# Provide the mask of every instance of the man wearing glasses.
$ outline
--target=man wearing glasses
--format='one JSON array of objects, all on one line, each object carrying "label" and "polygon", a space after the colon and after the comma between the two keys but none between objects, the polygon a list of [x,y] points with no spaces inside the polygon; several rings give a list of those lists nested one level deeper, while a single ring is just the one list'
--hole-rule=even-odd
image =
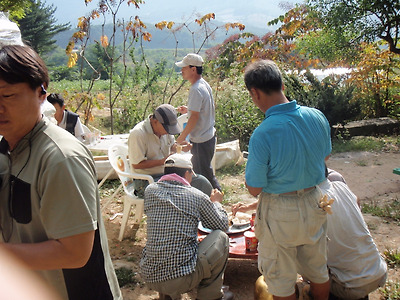
[{"label": "man wearing glasses", "polygon": [[18,45],[0,47],[0,133],[3,137],[0,142],[0,160],[3,173],[0,194],[0,225],[1,237],[0,248],[12,253],[32,270],[36,270],[58,293],[62,299],[122,299],[108,249],[107,238],[101,216],[95,169],[93,159],[88,149],[70,134],[41,115],[40,106],[45,99],[49,78],[46,66],[37,53],[29,47]]}]

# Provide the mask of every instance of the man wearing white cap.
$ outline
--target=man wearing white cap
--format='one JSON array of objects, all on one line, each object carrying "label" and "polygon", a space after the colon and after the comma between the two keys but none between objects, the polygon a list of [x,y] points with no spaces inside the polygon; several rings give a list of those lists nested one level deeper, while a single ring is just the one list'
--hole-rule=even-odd
[{"label": "man wearing white cap", "polygon": [[[160,293],[160,299],[180,299],[180,295],[196,288],[197,292],[197,299],[233,299],[232,292],[222,292],[223,277],[229,254],[229,238],[225,232],[228,228],[228,220],[226,211],[221,206],[223,196],[221,192],[214,188],[210,198],[190,185],[193,173],[191,159],[191,154],[176,154],[169,156],[165,163],[165,175],[157,182],[151,184],[145,189],[144,210],[147,217],[147,240],[140,263],[141,273],[147,285]],[[213,230],[202,242],[198,243],[197,232],[199,221],[207,227]]]},{"label": "man wearing white cap", "polygon": [[209,180],[213,187],[222,190],[214,174],[211,163],[214,153],[216,140],[215,135],[215,106],[210,85],[202,78],[203,60],[200,55],[193,53],[189,53],[179,62],[175,62],[176,66],[180,67],[183,79],[188,80],[192,85],[189,92],[188,102],[188,106],[180,106],[177,110],[181,113],[188,113],[189,118],[186,126],[180,135],[177,139],[178,144],[183,142],[188,135],[193,146],[192,150],[193,156],[192,161],[195,172],[203,175]]}]

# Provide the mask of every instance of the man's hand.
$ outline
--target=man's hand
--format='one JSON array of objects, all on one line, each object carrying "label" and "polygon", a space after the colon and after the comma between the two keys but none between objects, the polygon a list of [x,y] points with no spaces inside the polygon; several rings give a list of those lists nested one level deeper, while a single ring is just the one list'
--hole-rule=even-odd
[{"label": "man's hand", "polygon": [[188,141],[183,141],[181,144],[175,143],[171,146],[171,153],[181,153],[181,151],[186,152],[190,151],[192,148],[192,144],[187,142]]},{"label": "man's hand", "polygon": [[232,215],[235,216],[237,212],[246,212],[250,210],[255,210],[257,207],[257,201],[247,204],[240,202],[237,203],[233,205],[231,209],[232,211]]},{"label": "man's hand", "polygon": [[187,152],[191,150],[193,146],[192,144],[185,140],[186,141],[184,141],[180,144],[182,147],[182,151]]},{"label": "man's hand", "polygon": [[213,189],[210,196],[210,200],[213,202],[217,202],[221,203],[223,199],[223,193],[217,189]]},{"label": "man's hand", "polygon": [[183,105],[178,107],[177,106],[177,111],[182,114],[186,114],[187,112],[187,106]]},{"label": "man's hand", "polygon": [[231,209],[233,217],[234,216],[235,216],[238,211],[245,212],[247,211],[247,208],[246,204],[240,202],[235,204],[234,204]]}]

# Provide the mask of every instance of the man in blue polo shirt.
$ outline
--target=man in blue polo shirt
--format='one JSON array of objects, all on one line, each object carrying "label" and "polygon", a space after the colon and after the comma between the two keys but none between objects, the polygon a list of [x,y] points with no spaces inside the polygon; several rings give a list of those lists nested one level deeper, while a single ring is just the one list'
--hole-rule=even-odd
[{"label": "man in blue polo shirt", "polygon": [[283,92],[283,85],[281,72],[274,62],[267,60],[260,60],[250,64],[245,71],[245,83],[254,103],[265,115],[265,119],[254,132],[250,140],[248,161],[246,168],[246,186],[252,196],[259,196],[255,229],[259,244],[258,249],[259,253],[258,266],[268,285],[270,293],[274,295],[274,299],[296,299],[295,286],[298,272],[311,280],[311,292],[314,299],[328,299],[329,291],[329,281],[326,252],[326,212],[318,206],[322,196],[320,191],[316,186],[325,180],[325,160],[331,152],[330,127],[324,115],[316,109],[297,105],[296,101],[289,102]]}]

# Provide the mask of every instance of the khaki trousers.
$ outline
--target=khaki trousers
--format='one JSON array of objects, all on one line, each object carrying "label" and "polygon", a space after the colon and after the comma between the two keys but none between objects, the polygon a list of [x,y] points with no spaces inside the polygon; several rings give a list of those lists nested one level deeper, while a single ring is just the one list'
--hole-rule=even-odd
[{"label": "khaki trousers", "polygon": [[209,300],[221,298],[223,295],[221,288],[223,283],[223,277],[229,255],[229,239],[226,233],[220,230],[213,230],[199,245],[197,263],[194,272],[185,276],[170,280],[161,282],[147,283],[148,287],[159,292],[160,293],[168,295],[173,299],[181,299],[180,295],[189,291],[197,287],[197,299],[202,300]]}]

